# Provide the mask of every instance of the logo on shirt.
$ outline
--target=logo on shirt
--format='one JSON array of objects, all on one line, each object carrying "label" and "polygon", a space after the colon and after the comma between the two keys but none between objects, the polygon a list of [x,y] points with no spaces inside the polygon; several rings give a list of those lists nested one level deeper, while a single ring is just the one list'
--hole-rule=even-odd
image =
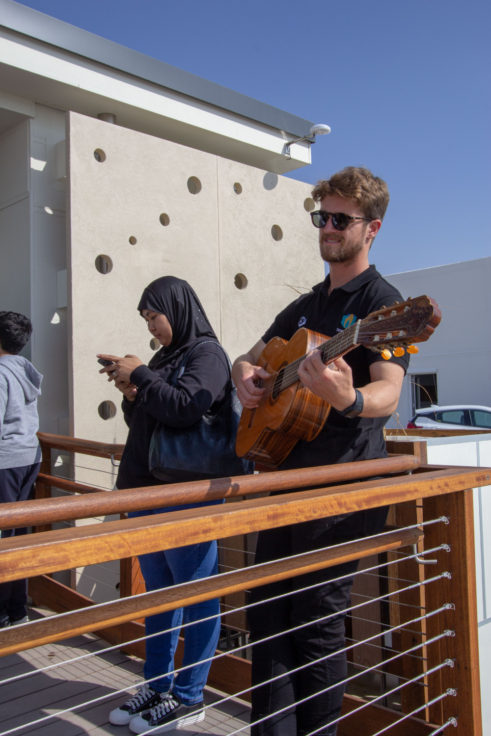
[{"label": "logo on shirt", "polygon": [[341,319],[341,325],[343,329],[345,329],[353,324],[357,321],[357,317],[353,314],[347,314],[349,315],[344,315]]},{"label": "logo on shirt", "polygon": [[304,326],[306,324],[307,320],[308,319],[304,316],[303,316],[299,319],[298,324],[298,326],[299,328]]}]

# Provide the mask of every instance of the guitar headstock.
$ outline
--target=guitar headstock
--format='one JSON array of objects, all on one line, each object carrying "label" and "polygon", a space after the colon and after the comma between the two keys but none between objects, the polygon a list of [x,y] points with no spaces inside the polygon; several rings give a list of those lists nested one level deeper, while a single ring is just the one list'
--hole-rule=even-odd
[{"label": "guitar headstock", "polygon": [[375,311],[360,321],[357,339],[357,343],[383,354],[391,348],[397,348],[395,354],[403,354],[404,350],[411,352],[417,352],[417,348],[411,349],[412,343],[427,341],[441,320],[441,312],[436,302],[427,296],[423,295]]}]

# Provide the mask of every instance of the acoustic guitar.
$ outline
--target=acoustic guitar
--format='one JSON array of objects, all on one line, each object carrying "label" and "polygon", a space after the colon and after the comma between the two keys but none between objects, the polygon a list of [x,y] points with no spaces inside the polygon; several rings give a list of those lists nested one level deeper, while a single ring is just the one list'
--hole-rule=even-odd
[{"label": "acoustic guitar", "polygon": [[259,467],[274,468],[281,464],[299,440],[311,441],[318,435],[324,425],[330,410],[330,405],[301,384],[298,375],[298,367],[306,355],[314,349],[319,350],[324,363],[328,364],[360,345],[382,353],[382,357],[389,360],[393,355],[400,356],[405,352],[416,353],[419,349],[411,343],[427,341],[440,321],[441,314],[437,304],[429,297],[423,295],[374,312],[356,322],[331,338],[305,328],[298,329],[289,341],[276,337],[268,341],[257,363],[271,375],[260,383],[266,389],[261,404],[255,409],[243,409],[237,432],[236,451],[238,455],[253,460]]}]

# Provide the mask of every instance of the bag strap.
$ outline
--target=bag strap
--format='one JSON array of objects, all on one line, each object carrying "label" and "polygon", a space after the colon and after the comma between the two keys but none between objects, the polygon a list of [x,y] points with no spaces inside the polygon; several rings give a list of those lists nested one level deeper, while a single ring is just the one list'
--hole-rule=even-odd
[{"label": "bag strap", "polygon": [[[190,348],[185,354],[181,362],[176,370],[173,375],[173,379],[176,383],[181,377],[185,371],[186,366],[190,356],[197,347],[204,344],[209,343],[213,343],[217,345],[225,356],[226,358],[229,371],[229,378],[231,381],[231,363],[230,359],[228,355],[218,340],[203,340],[193,344]],[[177,384],[173,382],[173,386]]]}]

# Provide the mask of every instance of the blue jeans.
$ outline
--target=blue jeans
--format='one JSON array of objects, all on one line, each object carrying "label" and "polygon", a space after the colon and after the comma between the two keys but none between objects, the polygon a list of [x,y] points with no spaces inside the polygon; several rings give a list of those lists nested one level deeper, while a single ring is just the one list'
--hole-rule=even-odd
[{"label": "blue jeans", "polygon": [[[216,649],[220,632],[219,599],[212,599],[186,607],[153,615],[146,618],[145,623],[147,637],[160,631],[165,632],[146,640],[146,659],[144,667],[144,677],[157,692],[173,691],[185,705],[192,705],[203,700],[203,693],[212,661],[202,661],[212,657]],[[154,590],[215,575],[218,571],[217,541],[206,542],[139,556],[139,561],[147,591]],[[184,651],[181,671],[174,677],[174,658],[181,625],[193,621],[199,622],[184,629]],[[131,512],[131,517],[165,512],[176,509],[165,508],[146,512]],[[200,621],[211,616],[210,620]]]}]

